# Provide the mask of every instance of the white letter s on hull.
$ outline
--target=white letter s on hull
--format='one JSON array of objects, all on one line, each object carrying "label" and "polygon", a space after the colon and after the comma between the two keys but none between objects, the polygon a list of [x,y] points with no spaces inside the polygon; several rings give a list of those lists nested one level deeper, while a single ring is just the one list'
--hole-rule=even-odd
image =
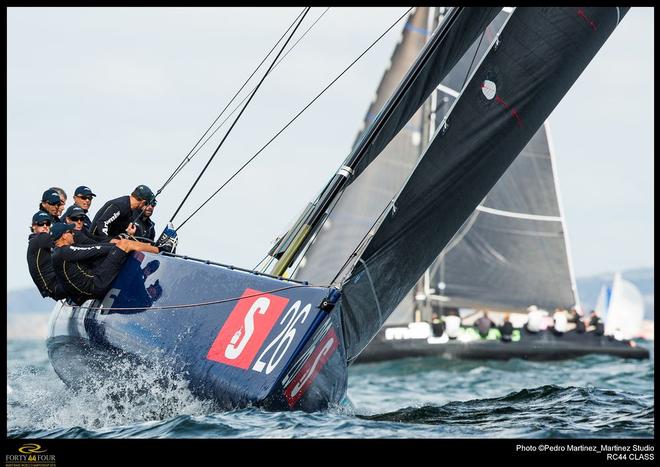
[{"label": "white letter s on hull", "polygon": [[[265,297],[259,297],[251,306],[244,319],[244,326],[239,330],[232,337],[230,342],[227,346],[224,353],[225,357],[232,360],[238,358],[247,344],[254,331],[254,316],[258,311],[262,316],[266,312],[270,304],[270,300]],[[242,333],[243,335],[240,342],[237,346],[236,343],[241,336]],[[243,330],[244,328],[246,333],[243,334]]]}]

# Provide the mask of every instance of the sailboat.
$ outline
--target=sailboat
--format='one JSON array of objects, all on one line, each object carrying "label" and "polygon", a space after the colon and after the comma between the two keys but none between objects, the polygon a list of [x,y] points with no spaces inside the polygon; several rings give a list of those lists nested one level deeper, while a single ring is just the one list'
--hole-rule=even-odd
[{"label": "sailboat", "polygon": [[[94,380],[116,377],[116,364],[136,368],[139,363],[163,365],[185,378],[193,394],[214,399],[223,408],[257,406],[272,410],[320,410],[345,401],[349,366],[377,334],[381,326],[502,175],[573,84],[627,12],[628,8],[514,8],[495,32],[496,38],[471,72],[421,157],[390,189],[391,197],[371,218],[358,226],[365,234],[355,244],[334,250],[335,262],[323,265],[326,275],[323,280],[289,279],[332,211],[338,211],[357,183],[381,169],[381,154],[444,79],[478,42],[503,9],[492,7],[452,7],[404,75],[397,88],[366,129],[338,171],[271,251],[276,266],[266,273],[175,254],[131,254],[105,297],[78,305],[58,303],[52,313],[47,344],[50,362],[61,379],[74,388]],[[160,294],[143,293],[158,279]],[[306,268],[315,266],[308,256]]]},{"label": "sailboat", "polygon": [[644,315],[644,302],[642,294],[634,284],[622,278],[621,273],[617,272],[614,276],[611,286],[601,286],[595,310],[605,323],[605,334],[614,335],[621,339],[631,339],[640,337]]},{"label": "sailboat", "polygon": [[[648,358],[648,352],[625,343],[573,333],[537,335],[517,329],[514,344],[501,345],[494,332],[490,342],[483,342],[471,327],[462,328],[459,340],[434,336],[431,328],[432,310],[441,316],[444,309],[464,309],[475,317],[482,315],[474,309],[489,309],[491,316],[502,316],[495,309],[513,313],[511,319],[518,328],[524,328],[528,306],[535,305],[547,310],[572,308],[579,303],[562,209],[548,122],[546,120],[500,179],[385,323],[383,328],[357,360],[361,362],[428,355],[469,358],[505,358],[518,357],[540,359],[566,358],[591,353],[609,353],[616,356]],[[397,183],[403,168],[410,169],[423,153],[435,129],[435,122],[441,120],[458,96],[462,78],[469,74],[474,63],[469,53],[440,84],[406,126],[381,153],[383,171],[361,181],[360,188],[344,198],[341,211],[331,213],[297,271],[297,276],[316,278],[325,274],[321,266],[331,260],[335,245],[353,241],[350,229],[363,215],[387,202],[390,194],[383,189],[383,184]],[[416,8],[403,29],[401,40],[395,49],[365,119],[365,127],[373,119],[445,13],[445,8]],[[510,12],[505,8],[489,26],[477,50],[470,52],[474,58],[482,56],[497,37],[491,31],[501,27]],[[307,266],[307,258],[318,266],[315,270]]]}]

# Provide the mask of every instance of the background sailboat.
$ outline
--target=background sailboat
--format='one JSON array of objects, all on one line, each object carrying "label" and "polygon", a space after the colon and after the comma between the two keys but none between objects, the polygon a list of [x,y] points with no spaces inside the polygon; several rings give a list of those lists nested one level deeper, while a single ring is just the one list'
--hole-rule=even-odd
[{"label": "background sailboat", "polygon": [[642,295],[637,287],[629,281],[622,278],[621,274],[617,272],[614,276],[611,287],[602,287],[596,308],[605,323],[605,333],[614,335],[620,338],[629,339],[640,337],[644,315],[644,303]]}]

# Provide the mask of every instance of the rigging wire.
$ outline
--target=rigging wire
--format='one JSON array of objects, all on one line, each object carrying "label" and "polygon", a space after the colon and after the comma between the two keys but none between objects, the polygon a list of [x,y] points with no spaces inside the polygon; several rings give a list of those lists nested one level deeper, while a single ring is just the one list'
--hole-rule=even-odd
[{"label": "rigging wire", "polygon": [[280,130],[245,163],[228,179],[203,203],[191,214],[186,218],[176,230],[178,231],[200,210],[214,197],[246,167],[269,145],[285,130],[305,111],[341,77],[377,43],[415,7],[411,7],[389,27],[366,49],[346,68],[335,78],[301,110]]},{"label": "rigging wire", "polygon": [[[245,96],[243,99],[234,109],[218,126],[209,136],[195,151],[190,158],[191,159],[198,153],[215,134],[238,109],[242,103],[246,100],[248,96]],[[305,36],[315,25],[327,12],[330,8],[329,6],[312,24],[292,46],[277,62],[273,68],[274,69],[280,64]]]},{"label": "rigging wire", "polygon": [[62,300],[63,306],[74,308],[92,310],[115,311],[138,311],[147,309],[152,310],[164,310],[173,309],[190,308],[220,304],[239,300],[245,298],[252,298],[286,290],[301,288],[316,288],[321,287],[304,284],[296,284],[281,287],[262,292],[257,292],[252,294],[228,298],[195,303],[189,303],[173,305],[147,306],[137,307],[105,307],[101,305],[96,307],[80,305],[76,306],[71,304],[66,301]]},{"label": "rigging wire", "polygon": [[[195,144],[186,157],[164,185],[158,192],[159,194],[165,187],[185,166],[206,144],[215,134],[239,108],[244,101],[248,98],[249,94],[245,96],[229,115],[219,124],[202,144],[197,147],[199,143],[220,118],[261,65],[271,53],[290,29],[298,18],[296,18],[282,36],[276,43],[271,50],[257,67],[244,84],[229,102],[211,125]],[[307,29],[301,36],[291,47],[275,64],[273,70],[281,63],[298,44],[328,11],[331,7],[327,7],[324,11]]]},{"label": "rigging wire", "polygon": [[472,69],[473,64],[476,57],[479,51],[481,43],[485,34],[486,30],[485,28],[480,37],[480,38],[479,42],[476,48],[470,64],[468,68],[467,67],[467,72],[465,77],[463,83],[459,89],[462,91],[466,83]]},{"label": "rigging wire", "polygon": [[[197,147],[202,139],[204,138],[229,107],[244,88],[282,40],[299,19],[303,13],[302,10],[261,61],[226,105],[224,108],[212,123],[197,141],[190,150],[174,171],[164,183],[162,187],[157,191],[156,196],[161,193],[164,189],[194,156],[206,142],[199,147]],[[248,97],[246,96],[241,103]],[[235,108],[232,114],[237,110]]]},{"label": "rigging wire", "polygon": [[172,222],[193,190],[212,161],[238,121],[261,85],[272,69],[275,63],[286,47],[309,11],[311,7],[306,7],[305,10],[294,29],[289,36],[268,69],[250,95],[249,99],[248,99],[221,141],[209,159],[206,164],[172,216],[169,222]]}]

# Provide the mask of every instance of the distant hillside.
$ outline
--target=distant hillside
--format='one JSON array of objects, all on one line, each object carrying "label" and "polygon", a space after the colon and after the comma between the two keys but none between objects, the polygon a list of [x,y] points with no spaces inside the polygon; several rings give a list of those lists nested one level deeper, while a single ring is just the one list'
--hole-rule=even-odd
[{"label": "distant hillside", "polygon": [[[42,298],[35,286],[22,289],[17,289],[7,292],[7,313],[32,313],[49,312],[53,309],[54,300]],[[645,319],[653,320],[654,314],[654,268],[641,268],[622,271],[622,276],[637,286],[644,297],[645,303]],[[594,308],[600,289],[602,285],[611,285],[614,273],[610,272],[587,277],[577,278],[577,285],[583,309],[588,310]]]},{"label": "distant hillside", "polygon": [[[650,320],[654,320],[654,268],[641,268],[622,271],[621,272],[623,278],[633,283],[640,291],[644,297],[645,307],[645,319]],[[585,311],[588,311],[594,308],[602,285],[610,286],[614,276],[614,272],[609,272],[591,276],[576,279],[580,300]]]},{"label": "distant hillside", "polygon": [[35,287],[27,287],[29,288],[15,289],[7,292],[7,313],[36,313],[49,312],[53,309],[55,302],[49,298],[43,298]]}]

